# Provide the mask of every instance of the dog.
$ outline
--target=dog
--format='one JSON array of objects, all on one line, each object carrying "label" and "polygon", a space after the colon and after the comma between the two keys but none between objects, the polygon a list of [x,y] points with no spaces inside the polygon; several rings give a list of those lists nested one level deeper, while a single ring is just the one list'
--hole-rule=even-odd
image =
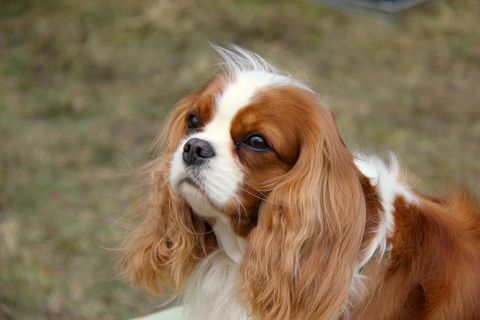
[{"label": "dog", "polygon": [[480,209],[476,201],[466,192],[453,192],[447,197],[432,197],[413,190],[394,155],[387,162],[375,156],[351,152],[340,137],[332,110],[323,104],[318,94],[306,84],[275,69],[258,55],[233,45],[229,48],[214,47],[222,57],[221,68],[205,84],[182,100],[168,118],[161,138],[162,152],[148,168],[151,175],[150,191],[143,220],[133,228],[125,242],[121,264],[133,283],[144,285],[153,292],[160,292],[168,283],[183,299],[186,319],[212,320],[217,319],[307,320],[336,319],[480,319]]}]

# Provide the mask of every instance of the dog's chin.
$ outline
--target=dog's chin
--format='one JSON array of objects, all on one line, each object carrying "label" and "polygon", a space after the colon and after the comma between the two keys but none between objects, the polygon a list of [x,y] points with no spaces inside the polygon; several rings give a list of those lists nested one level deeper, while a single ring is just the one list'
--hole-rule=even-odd
[{"label": "dog's chin", "polygon": [[196,214],[206,217],[219,217],[221,214],[220,210],[217,208],[215,206],[202,188],[196,183],[190,179],[184,179],[179,183],[178,188],[180,194],[187,202]]},{"label": "dog's chin", "polygon": [[183,196],[187,201],[190,199],[194,199],[198,201],[204,201],[208,198],[207,197],[205,193],[198,184],[195,183],[189,179],[184,179],[178,184],[178,188],[177,188],[181,196]]}]

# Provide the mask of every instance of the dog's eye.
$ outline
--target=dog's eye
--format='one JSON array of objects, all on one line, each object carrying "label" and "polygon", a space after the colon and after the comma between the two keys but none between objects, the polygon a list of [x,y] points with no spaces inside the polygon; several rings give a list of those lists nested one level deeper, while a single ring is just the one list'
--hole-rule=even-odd
[{"label": "dog's eye", "polygon": [[249,136],[242,142],[243,145],[252,150],[258,152],[266,151],[270,149],[270,146],[262,136],[258,134],[254,134]]},{"label": "dog's eye", "polygon": [[196,114],[190,114],[188,117],[188,126],[189,130],[193,131],[194,130],[199,128],[201,124],[201,122],[199,118]]}]

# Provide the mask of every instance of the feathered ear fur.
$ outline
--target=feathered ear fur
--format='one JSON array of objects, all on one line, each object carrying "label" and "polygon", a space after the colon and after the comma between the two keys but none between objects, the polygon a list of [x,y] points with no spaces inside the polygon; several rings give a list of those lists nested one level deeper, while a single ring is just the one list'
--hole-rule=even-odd
[{"label": "feathered ear fur", "polygon": [[154,161],[147,167],[146,172],[151,179],[149,194],[145,202],[142,221],[130,232],[123,246],[120,266],[134,284],[145,285],[151,292],[159,292],[165,285],[164,281],[171,282],[176,290],[180,291],[195,264],[200,258],[206,256],[209,247],[215,246],[215,241],[206,222],[193,214],[189,206],[182,200],[174,195],[170,188],[168,180],[170,161],[171,156],[186,131],[186,119],[193,97],[189,97],[181,101],[167,120],[167,124],[159,140],[164,150],[164,154]]},{"label": "feathered ear fur", "polygon": [[302,145],[298,160],[294,166],[286,175],[280,178],[260,208],[258,224],[248,238],[249,246],[243,267],[244,280],[246,293],[251,305],[253,315],[259,319],[279,320],[290,319],[336,319],[340,316],[339,311],[346,307],[355,264],[360,247],[365,224],[365,204],[357,171],[351,154],[344,145],[340,137],[331,110],[317,106],[318,113],[302,129]]}]

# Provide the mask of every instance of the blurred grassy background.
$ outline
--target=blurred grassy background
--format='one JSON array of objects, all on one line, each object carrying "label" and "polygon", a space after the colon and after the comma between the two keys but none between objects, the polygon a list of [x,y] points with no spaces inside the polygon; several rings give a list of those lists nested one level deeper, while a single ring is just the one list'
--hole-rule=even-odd
[{"label": "blurred grassy background", "polygon": [[423,181],[422,190],[442,192],[449,181],[470,187],[478,196],[480,189],[480,2],[476,0],[434,1],[405,13],[395,25],[388,25],[299,1],[196,1],[34,0],[0,0],[0,319],[124,319],[154,311],[159,301],[138,289],[130,288],[116,276],[113,253],[107,249],[118,245],[124,231],[119,223],[131,201],[124,175],[148,160],[152,141],[161,128],[162,118],[183,95],[209,77],[216,58],[208,42],[235,43],[258,52],[275,64],[312,84],[336,111],[339,124],[346,141],[352,148],[365,147],[371,151],[394,150]]}]

